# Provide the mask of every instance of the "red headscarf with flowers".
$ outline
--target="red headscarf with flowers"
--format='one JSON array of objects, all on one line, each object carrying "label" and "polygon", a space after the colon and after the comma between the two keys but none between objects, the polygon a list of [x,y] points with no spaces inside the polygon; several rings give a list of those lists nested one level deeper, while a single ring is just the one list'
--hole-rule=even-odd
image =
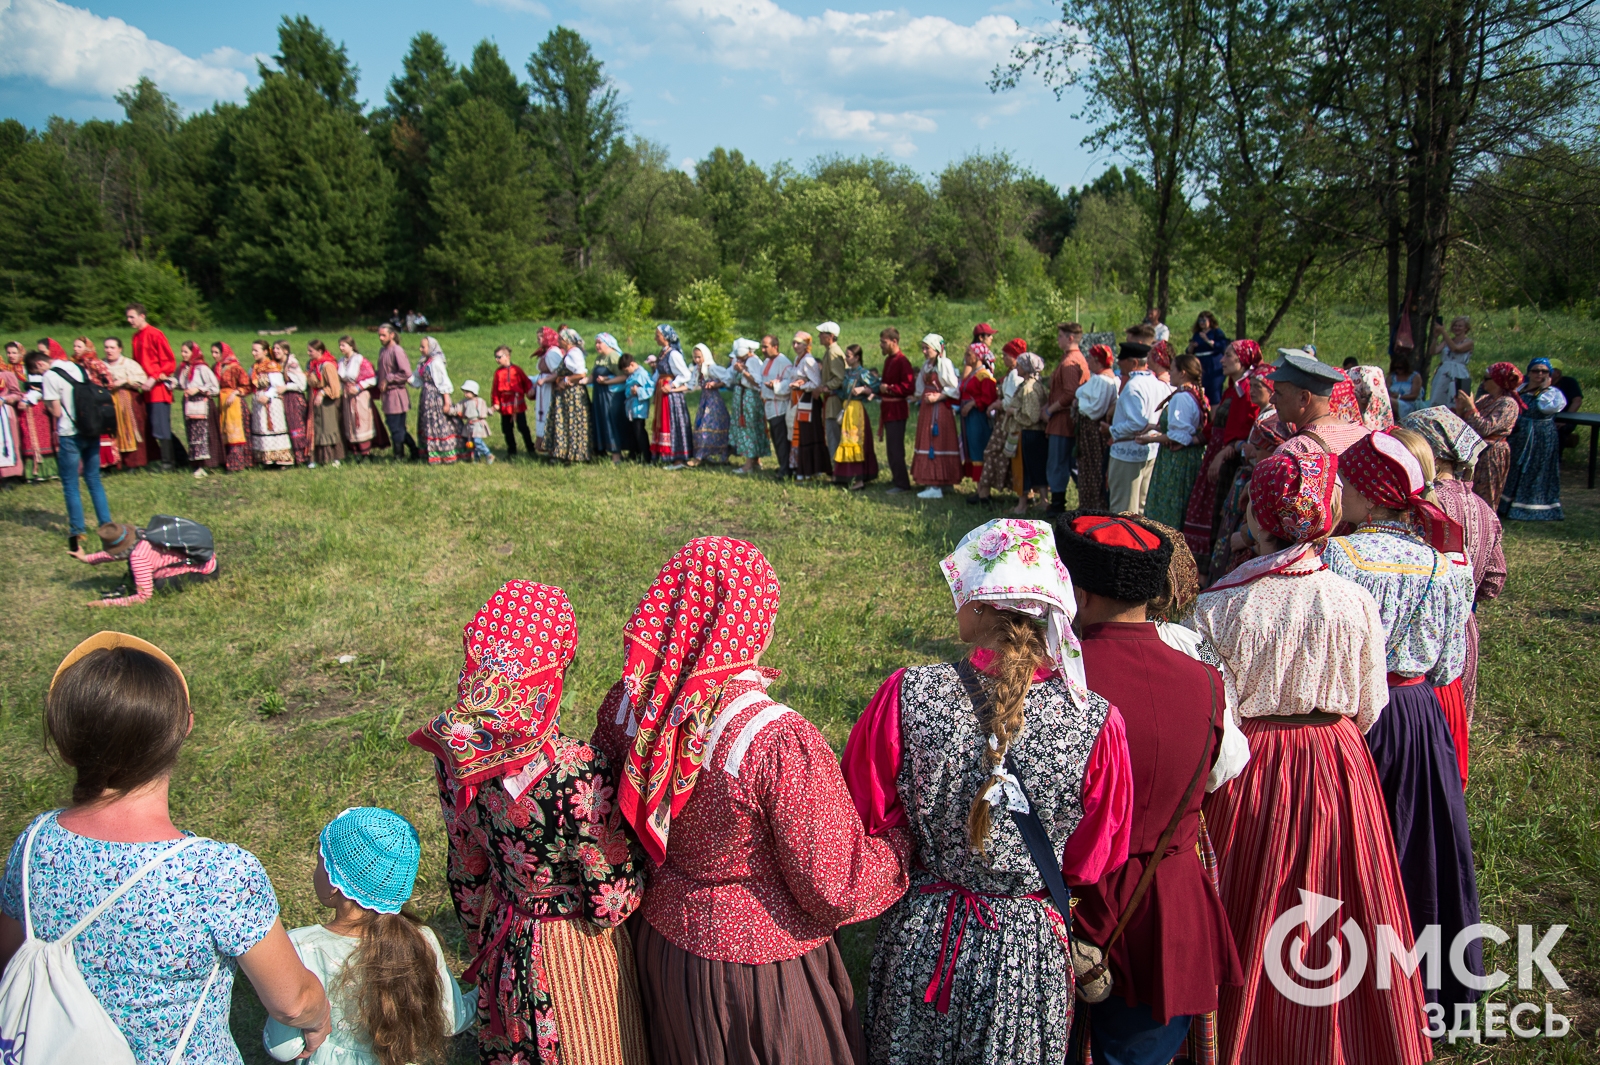
[{"label": "red headscarf with flowers", "polygon": [[1391,429],[1364,436],[1345,450],[1341,458],[1341,468],[1344,479],[1374,506],[1409,512],[1413,522],[1421,527],[1424,537],[1437,551],[1447,554],[1461,552],[1464,538],[1463,528],[1437,506],[1423,498],[1426,485],[1420,463],[1405,445],[1393,436]]},{"label": "red headscarf with flowers", "polygon": [[464,662],[458,677],[458,702],[410,735],[409,742],[435,755],[458,786],[457,809],[469,805],[481,782],[523,769],[538,760],[534,781],[551,767],[565,670],[574,657],[578,641],[576,621],[570,603],[561,588],[514,579],[504,584],[463,629]]},{"label": "red headscarf with flowers", "polygon": [[1305,543],[1326,536],[1333,527],[1333,504],[1341,462],[1335,455],[1322,453],[1276,452],[1256,464],[1250,482],[1250,505],[1260,527],[1282,543]]},{"label": "red headscarf with flowers", "polygon": [[1327,568],[1318,557],[1314,542],[1331,532],[1339,459],[1328,453],[1276,452],[1255,464],[1249,487],[1250,508],[1262,530],[1289,546],[1247,562],[1218,579],[1207,589],[1207,593],[1238,587],[1267,576],[1288,573],[1292,575],[1315,573]]},{"label": "red headscarf with flowers", "polygon": [[183,365],[189,368],[202,367],[207,365],[204,352],[199,344],[194,341],[187,341],[181,346],[185,356]]},{"label": "red headscarf with flowers", "polygon": [[1164,339],[1156,342],[1151,348],[1149,355],[1149,360],[1152,370],[1170,373],[1173,359],[1173,349],[1170,343]]},{"label": "red headscarf with flowers", "polygon": [[1259,343],[1252,339],[1242,338],[1232,342],[1231,346],[1243,370],[1248,371],[1259,365],[1262,359],[1261,349]]},{"label": "red headscarf with flowers", "polygon": [[1524,379],[1522,371],[1511,362],[1496,362],[1489,367],[1486,375],[1488,379],[1495,382],[1501,389],[1518,403],[1520,409],[1527,409],[1527,403],[1518,391]]},{"label": "red headscarf with flowers", "polygon": [[980,342],[975,342],[969,346],[968,351],[975,356],[980,366],[992,373],[994,369],[996,360],[992,351],[987,344]]},{"label": "red headscarf with flowers", "polygon": [[781,596],[776,573],[758,549],[743,540],[705,536],[688,542],[662,569],[624,628],[625,665],[617,720],[634,739],[618,784],[618,806],[655,862],[664,861],[672,821],[690,797],[701,769],[705,742],[727,681],[751,666],[770,641]]},{"label": "red headscarf with flowers", "polygon": [[1114,353],[1110,346],[1103,344],[1096,344],[1090,347],[1089,356],[1097,373],[1112,366]]},{"label": "red headscarf with flowers", "polygon": [[559,347],[559,335],[555,329],[548,327],[544,327],[540,329],[539,340],[541,354],[549,349],[553,347]]},{"label": "red headscarf with flowers", "polygon": [[1329,413],[1339,417],[1354,425],[1365,425],[1355,386],[1349,379],[1348,374],[1341,370],[1344,379],[1334,384],[1330,394]]}]

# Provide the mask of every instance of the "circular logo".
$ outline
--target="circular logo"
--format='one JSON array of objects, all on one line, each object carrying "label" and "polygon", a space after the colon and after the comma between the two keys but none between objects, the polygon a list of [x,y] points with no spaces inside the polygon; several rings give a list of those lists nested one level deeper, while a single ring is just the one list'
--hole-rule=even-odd
[{"label": "circular logo", "polygon": [[[1300,931],[1303,927],[1312,938],[1334,917],[1343,904],[1341,900],[1301,889],[1301,904],[1291,908],[1275,920],[1268,933],[1265,948],[1267,973],[1272,985],[1285,997],[1300,1005],[1314,1007],[1332,1006],[1349,996],[1360,983],[1368,963],[1368,946],[1365,936],[1352,917],[1336,928],[1343,938],[1331,931],[1326,941],[1327,962],[1314,968],[1306,962],[1308,943]],[[1284,968],[1285,944],[1294,935],[1287,948],[1292,975]],[[1349,959],[1344,958],[1345,944],[1349,944]]]}]

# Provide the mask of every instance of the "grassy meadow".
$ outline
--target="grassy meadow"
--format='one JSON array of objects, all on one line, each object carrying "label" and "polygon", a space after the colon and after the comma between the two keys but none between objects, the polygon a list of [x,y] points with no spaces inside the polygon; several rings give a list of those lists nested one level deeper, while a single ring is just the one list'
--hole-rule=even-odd
[{"label": "grassy meadow", "polygon": [[[774,695],[810,716],[837,748],[881,679],[895,668],[957,655],[950,599],[934,563],[992,511],[965,505],[967,488],[936,503],[884,494],[883,481],[863,494],[735,476],[718,467],[670,472],[604,463],[566,469],[526,461],[435,468],[390,463],[205,477],[138,472],[106,478],[115,517],[142,523],[155,512],[190,516],[214,530],[221,560],[220,580],[108,613],[87,604],[127,579],[125,567],[88,568],[65,556],[65,515],[58,484],[0,490],[0,549],[10,573],[0,600],[8,624],[0,680],[0,836],[10,841],[33,814],[68,802],[71,776],[43,750],[40,708],[58,659],[82,637],[109,626],[137,633],[168,650],[188,674],[197,720],[172,786],[174,817],[181,826],[247,847],[266,864],[290,928],[321,919],[311,884],[317,830],[348,805],[391,806],[422,830],[424,857],[414,905],[459,946],[443,876],[443,846],[429,760],[404,737],[454,697],[462,625],[503,581],[519,576],[564,586],[578,613],[581,649],[567,679],[564,728],[585,735],[621,664],[620,628],[660,564],[689,537],[705,534],[739,535],[763,548],[783,580],[783,604],[768,662],[786,672]],[[1509,582],[1503,597],[1479,608],[1483,642],[1469,804],[1486,922],[1571,926],[1551,957],[1572,987],[1550,998],[1575,1024],[1566,1040],[1438,1047],[1445,1061],[1558,1063],[1600,1062],[1600,719],[1593,702],[1600,666],[1600,492],[1584,488],[1579,451],[1568,452],[1565,523],[1508,529]],[[1476,325],[1480,363],[1555,354],[1600,397],[1600,323],[1498,311]],[[440,334],[453,381],[490,377],[494,345],[509,342],[527,367],[536,324]],[[1323,314],[1316,327],[1322,357],[1366,356],[1375,316]],[[234,1031],[248,1061],[267,1061],[259,1048],[261,1009],[242,980],[234,997]],[[842,936],[859,976],[870,948],[870,928]],[[844,343],[873,339],[884,321],[845,322]],[[974,306],[942,330],[953,339],[985,314]],[[1500,967],[1515,973],[1515,937],[1489,953]],[[227,340],[246,358],[252,334],[225,331],[196,338]],[[1310,340],[1310,319],[1280,332],[1279,342]],[[908,340],[940,322],[897,322]],[[1134,312],[1097,308],[1101,327]],[[375,359],[377,341],[363,332],[361,349]],[[999,318],[1003,336],[1025,326]]]}]

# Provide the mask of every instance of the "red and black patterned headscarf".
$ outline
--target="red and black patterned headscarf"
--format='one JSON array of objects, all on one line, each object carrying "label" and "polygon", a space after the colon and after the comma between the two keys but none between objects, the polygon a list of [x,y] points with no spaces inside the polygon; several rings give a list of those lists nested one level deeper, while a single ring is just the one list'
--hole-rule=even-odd
[{"label": "red and black patterned headscarf", "polygon": [[1518,403],[1520,409],[1527,410],[1527,404],[1518,390],[1524,381],[1524,376],[1521,370],[1510,362],[1496,362],[1489,367],[1486,375],[1488,380],[1494,381],[1501,389]]}]

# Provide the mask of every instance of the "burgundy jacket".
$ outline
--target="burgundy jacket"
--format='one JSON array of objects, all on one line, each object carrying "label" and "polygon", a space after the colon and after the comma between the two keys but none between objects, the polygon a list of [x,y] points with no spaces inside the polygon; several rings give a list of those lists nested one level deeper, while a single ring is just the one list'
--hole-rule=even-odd
[{"label": "burgundy jacket", "polygon": [[[1123,715],[1134,778],[1133,816],[1129,861],[1093,885],[1077,888],[1076,931],[1098,945],[1107,941],[1202,758],[1208,772],[1220,747],[1225,712],[1223,682],[1216,670],[1164,644],[1153,623],[1105,623],[1087,627],[1082,644],[1088,687],[1115,705]],[[1242,970],[1225,910],[1197,852],[1200,810],[1206,787],[1201,778],[1146,895],[1111,955],[1114,993],[1132,1004],[1147,1003],[1161,1021],[1217,1009],[1217,986],[1242,984]],[[1215,723],[1208,727],[1212,712],[1208,673],[1217,693]]]},{"label": "burgundy jacket", "polygon": [[887,422],[909,420],[909,408],[906,397],[911,395],[915,387],[916,374],[909,359],[902,353],[898,352],[887,357],[881,377],[879,390],[880,402],[880,421]]}]

